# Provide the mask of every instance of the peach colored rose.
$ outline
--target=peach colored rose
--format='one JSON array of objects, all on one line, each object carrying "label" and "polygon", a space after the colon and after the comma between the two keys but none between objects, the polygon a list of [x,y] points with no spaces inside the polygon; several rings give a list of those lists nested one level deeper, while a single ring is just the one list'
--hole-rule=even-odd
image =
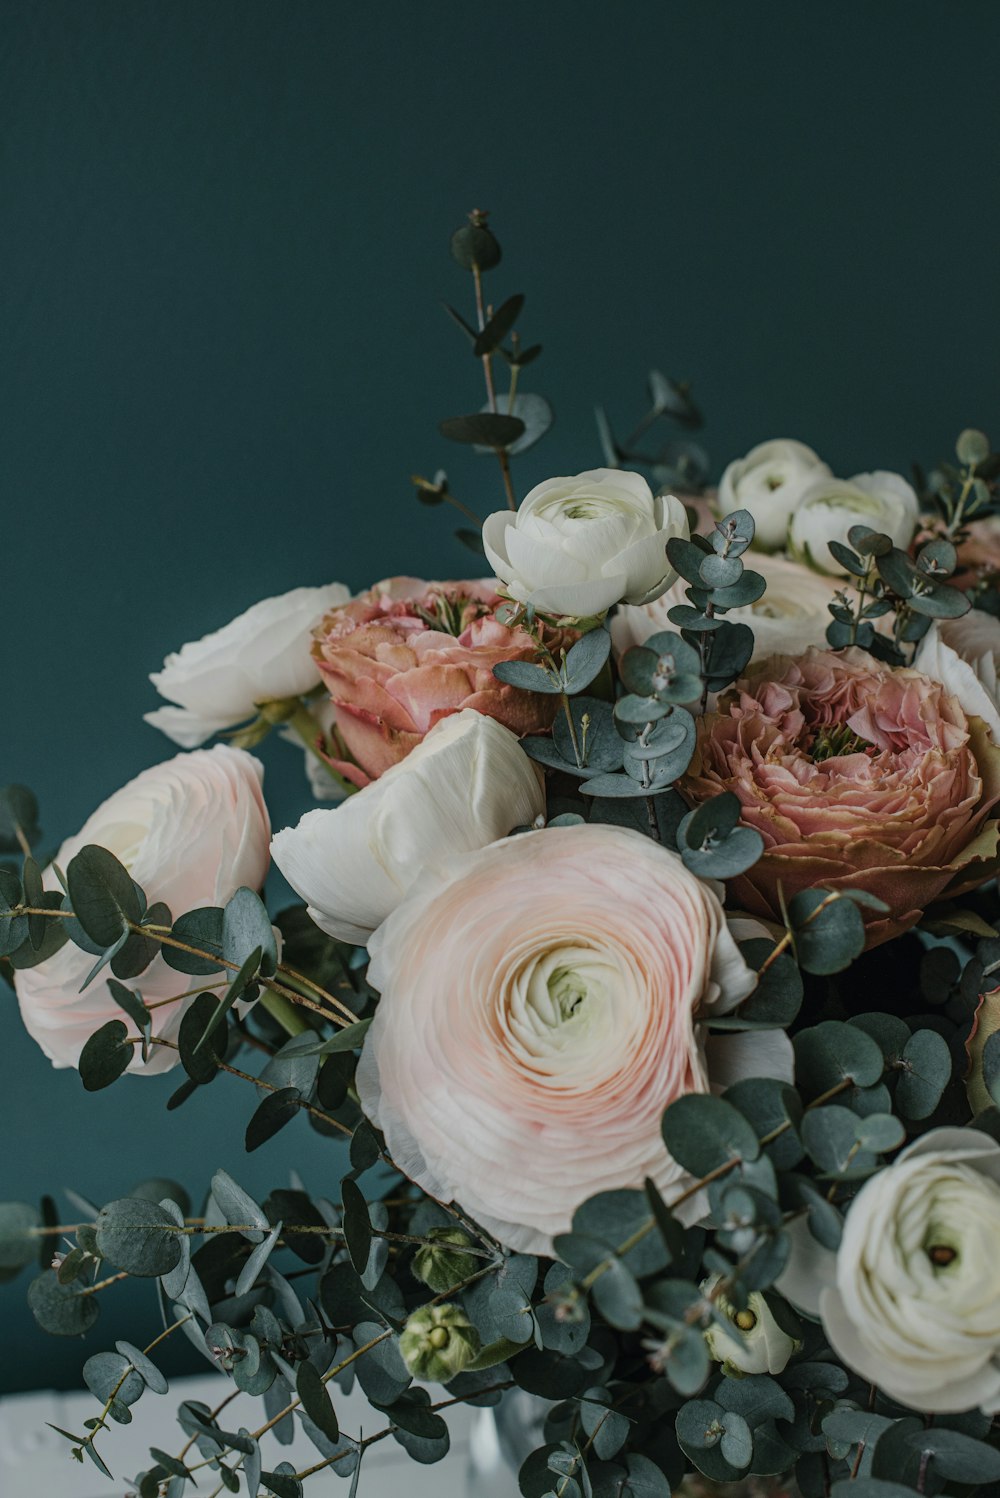
[{"label": "peach colored rose", "polygon": [[752,990],[755,981],[730,934],[717,893],[688,872],[677,855],[637,832],[595,823],[518,834],[454,861],[448,872],[423,880],[389,916],[372,939],[370,976],[381,997],[356,1076],[363,1108],[385,1135],[390,1153],[409,1178],[440,1199],[457,1201],[504,1244],[521,1251],[547,1253],[582,1201],[601,1190],[640,1186],[648,1175],[670,1197],[687,1179],[665,1150],[660,1127],[663,1110],[675,1098],[751,1075],[790,1076],[790,1046],[783,1032],[740,1033],[707,1039],[705,1020],[733,1007]]},{"label": "peach colored rose", "polygon": [[[262,792],[263,769],[258,761],[244,751],[222,745],[179,755],[145,771],[115,793],[90,816],[79,833],[64,841],[53,861],[62,871],[85,844],[98,844],[114,853],[144,890],[150,903],[165,902],[174,916],[201,906],[225,904],[241,885],[259,890],[268,870],[270,827]],[[82,986],[96,959],[69,942],[39,966],[16,972],[15,983],[23,1024],[56,1067],[76,1066],[87,1038],[109,1020],[120,1019],[137,1034],[108,988],[108,969],[86,987]],[[151,1005],[191,990],[192,980],[174,971],[159,956],[131,983]],[[154,1048],[145,1066],[137,1046],[129,1069],[148,1075],[169,1070],[178,1060],[176,1050]],[[174,1039],[189,999],[155,1009],[155,1033]],[[60,888],[51,866],[43,876],[46,888]]]},{"label": "peach colored rose", "polygon": [[979,717],[969,716],[945,686],[911,669],[887,667],[857,648],[836,653],[813,649],[797,660],[779,656],[755,665],[699,724],[698,748],[681,789],[692,805],[728,789],[741,801],[743,822],[761,832],[766,850],[757,864],[729,884],[734,903],[756,915],[780,921],[779,885],[787,899],[810,887],[865,889],[889,905],[888,917],[865,911],[871,947],[913,926],[926,906],[944,895],[974,887],[996,872],[998,832],[994,811],[1000,796],[1000,753]]},{"label": "peach colored rose", "polygon": [[[536,658],[537,646],[523,630],[498,623],[493,614],[502,601],[492,580],[431,583],[409,578],[395,578],[380,583],[351,602],[331,610],[314,632],[313,654],[336,709],[338,731],[357,767],[337,762],[337,767],[362,786],[404,758],[438,720],[467,707],[491,716],[520,736],[550,728],[558,701],[498,682],[492,667],[501,661]],[[576,636],[565,631],[549,633],[552,646],[571,643]]]}]

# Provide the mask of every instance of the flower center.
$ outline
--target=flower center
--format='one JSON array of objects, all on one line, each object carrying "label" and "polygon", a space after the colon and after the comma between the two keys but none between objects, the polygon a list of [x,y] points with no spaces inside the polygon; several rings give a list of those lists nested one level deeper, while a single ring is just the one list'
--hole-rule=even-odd
[{"label": "flower center", "polygon": [[430,595],[414,608],[414,612],[433,630],[459,638],[473,622],[492,613],[491,607],[482,601],[462,596],[449,596],[443,593]]},{"label": "flower center", "polygon": [[948,1240],[948,1234],[938,1225],[932,1224],[924,1245],[924,1250],[935,1271],[946,1270],[956,1264],[959,1259],[958,1247]]},{"label": "flower center", "polygon": [[864,752],[875,747],[857,733],[845,722],[826,726],[819,730],[813,742],[810,753],[815,764],[829,759]]},{"label": "flower center", "polygon": [[591,1064],[596,1057],[608,1055],[622,1016],[617,1016],[620,981],[606,955],[593,949],[568,944],[550,949],[531,960],[513,984],[507,1001],[507,1023],[521,1055],[545,1066],[554,1056],[561,1056],[564,1079],[570,1056],[581,1065]]},{"label": "flower center", "polygon": [[553,1014],[558,1016],[557,1022],[564,1022],[572,1019],[576,1012],[587,1000],[589,991],[586,979],[583,975],[569,967],[557,967],[548,978],[547,988],[553,1005]]}]

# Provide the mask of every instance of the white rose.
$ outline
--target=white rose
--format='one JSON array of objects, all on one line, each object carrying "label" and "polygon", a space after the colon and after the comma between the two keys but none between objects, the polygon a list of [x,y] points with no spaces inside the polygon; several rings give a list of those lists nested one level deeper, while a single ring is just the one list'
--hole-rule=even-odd
[{"label": "white rose", "polygon": [[553,478],[533,488],[516,512],[498,511],[486,519],[482,536],[488,559],[510,596],[552,616],[585,617],[600,615],[616,602],[643,603],[657,597],[676,577],[666,557],[666,542],[673,536],[688,537],[689,527],[683,504],[674,496],[654,496],[641,474],[612,469],[598,469],[570,477]]},{"label": "white rose", "polygon": [[[749,568],[763,576],[767,585],[765,594],[753,604],[727,611],[726,620],[748,624],[754,632],[754,660],[777,654],[799,655],[811,646],[826,647],[826,629],[832,619],[828,606],[840,585],[791,560],[764,553],[751,553],[744,558]],[[677,627],[669,622],[669,609],[685,602],[686,583],[679,579],[666,593],[648,605],[621,607],[611,622],[611,634],[618,656],[631,646],[643,644],[652,634]]]},{"label": "white rose", "polygon": [[805,489],[818,475],[830,475],[830,469],[810,447],[794,439],[774,439],[755,446],[745,457],[733,461],[726,468],[720,481],[715,507],[720,518],[740,508],[750,511],[755,523],[755,546],[763,550],[780,550],[785,546],[789,521]]},{"label": "white rose", "polygon": [[[122,862],[145,892],[150,904],[163,901],[175,916],[200,906],[223,906],[242,885],[259,890],[267,873],[270,826],[262,791],[263,766],[246,752],[222,745],[182,755],[146,770],[102,803],[77,834],[64,842],[53,860],[63,871],[82,846],[93,843],[108,849]],[[68,942],[51,958],[14,976],[24,1026],[57,1067],[77,1066],[82,1048],[91,1034],[111,1019],[122,1019],[133,1034],[138,1032],[111,995],[108,969],[82,989],[95,958]],[[132,984],[148,1004],[159,1003],[191,990],[192,981],[157,958]],[[174,1039],[189,998],[155,1009],[155,1033]],[[137,1046],[130,1069],[147,1074],[163,1072],[177,1063],[177,1052],[155,1047],[146,1066]],[[61,887],[51,867],[44,875],[45,888]],[[199,982],[211,989],[211,978]]]},{"label": "white rose", "polygon": [[788,537],[791,554],[822,571],[842,575],[844,570],[829,551],[828,542],[834,540],[849,546],[848,531],[855,525],[862,524],[890,536],[895,545],[906,549],[912,540],[919,518],[919,501],[911,485],[900,475],[884,471],[875,471],[845,480],[829,477],[818,477],[802,492],[789,524]]},{"label": "white rose", "polygon": [[989,1414],[1000,1410],[1000,1277],[995,1264],[1000,1236],[1000,1145],[975,1129],[941,1128],[928,1132],[864,1185],[848,1209],[842,1242],[836,1254],[820,1247],[800,1225],[794,1233],[792,1259],[776,1288],[805,1312],[820,1315],[829,1344],[844,1363],[893,1398],[917,1411],[953,1413],[979,1407]]},{"label": "white rose", "polygon": [[544,795],[538,771],[520,747],[517,737],[497,721],[470,708],[442,719],[404,759],[337,808],[310,810],[294,828],[280,830],[272,844],[273,859],[295,891],[306,901],[313,921],[330,934],[346,942],[365,943],[424,874],[445,869],[456,855],[479,850],[522,825],[529,825],[544,812]]},{"label": "white rose", "polygon": [[959,618],[933,622],[920,644],[913,661],[914,668],[925,675],[941,682],[957,697],[967,715],[981,717],[989,728],[995,743],[1000,744],[1000,683],[997,672],[996,658],[1000,651],[1000,620],[980,610],[973,609]]},{"label": "white rose", "polygon": [[[780,1373],[801,1344],[782,1330],[761,1293],[754,1292],[749,1295],[746,1308],[740,1312],[723,1294],[715,1295],[715,1306],[728,1319],[729,1327],[725,1330],[714,1321],[704,1334],[711,1358],[724,1365],[724,1370],[739,1375]],[[702,1283],[701,1290],[710,1297],[722,1276],[714,1275]]]},{"label": "white rose", "polygon": [[145,720],[184,748],[196,747],[218,732],[236,726],[254,715],[258,702],[302,696],[318,685],[321,677],[311,654],[311,631],[329,609],[350,600],[350,591],[338,582],[321,587],[302,587],[257,603],[223,627],[167,656],[162,670],[149,676],[157,691],[172,704],[143,715]]}]

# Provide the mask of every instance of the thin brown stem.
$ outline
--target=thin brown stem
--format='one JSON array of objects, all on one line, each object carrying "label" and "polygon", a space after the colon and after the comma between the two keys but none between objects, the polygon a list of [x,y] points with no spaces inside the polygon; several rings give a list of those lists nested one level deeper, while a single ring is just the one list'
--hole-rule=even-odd
[{"label": "thin brown stem", "polygon": [[[244,1071],[225,1062],[219,1061],[218,1066],[221,1071],[247,1081],[272,1093],[282,1090],[275,1085]],[[318,1120],[348,1136],[353,1133],[350,1127],[308,1103],[300,1102],[298,1106],[302,1110],[307,1112]],[[174,1050],[179,1051],[177,1043],[162,1037],[152,1036],[150,1043]]]}]

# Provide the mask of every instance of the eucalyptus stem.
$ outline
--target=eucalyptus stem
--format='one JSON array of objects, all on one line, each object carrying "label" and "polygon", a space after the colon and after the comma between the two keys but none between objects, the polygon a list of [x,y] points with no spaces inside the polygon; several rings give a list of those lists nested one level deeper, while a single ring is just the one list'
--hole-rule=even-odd
[{"label": "eucalyptus stem", "polygon": [[[517,506],[510,473],[509,457],[505,448],[499,447],[495,449],[501,472],[507,505],[513,512]],[[486,310],[484,302],[481,271],[478,265],[473,261],[472,270],[474,285],[478,329],[481,333],[486,323]],[[488,352],[482,355],[482,359],[489,409],[494,415],[497,411],[496,393],[492,367],[492,354]]]},{"label": "eucalyptus stem", "polygon": [[569,698],[567,692],[561,692],[560,698],[574,752],[577,768],[584,768],[584,761],[581,754],[581,750]]},{"label": "eucalyptus stem", "polygon": [[[218,1061],[217,1065],[221,1071],[251,1083],[272,1093],[282,1090],[275,1085],[242,1070],[224,1061]],[[353,1135],[353,1130],[328,1114],[303,1101],[298,1101],[298,1107],[325,1124],[348,1136]],[[153,1036],[149,1043],[178,1051],[179,1047],[177,1043],[166,1038]]]},{"label": "eucalyptus stem", "polygon": [[[253,979],[274,994],[285,998],[293,1004],[310,1009],[344,1028],[357,1022],[357,1016],[337,998],[309,980],[309,987],[334,1007],[337,1013],[333,1014],[322,1004],[271,978],[259,974]],[[169,928],[129,921],[128,928],[133,933],[213,963],[232,972],[240,971],[240,965],[170,935]],[[0,919],[34,915],[55,918],[74,919],[76,914],[71,910],[42,908],[25,905],[18,905],[0,913]],[[277,966],[279,973],[286,970],[280,961]]]}]

